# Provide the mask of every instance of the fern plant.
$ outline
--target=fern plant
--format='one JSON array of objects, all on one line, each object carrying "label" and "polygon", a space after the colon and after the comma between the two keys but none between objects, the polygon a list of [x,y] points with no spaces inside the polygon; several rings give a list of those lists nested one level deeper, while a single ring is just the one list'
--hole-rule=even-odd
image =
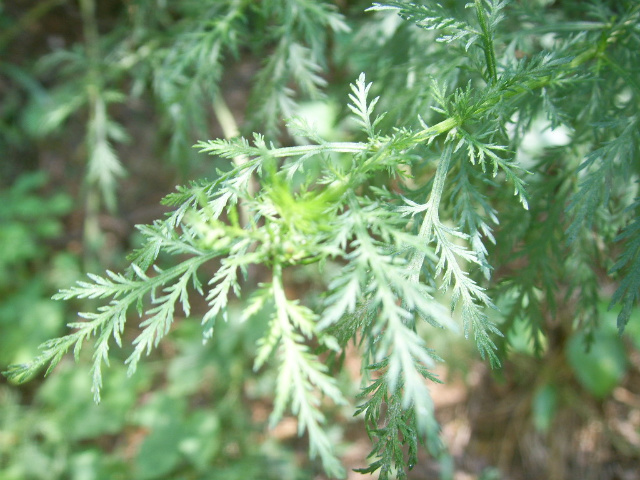
[{"label": "fern plant", "polygon": [[[147,240],[131,257],[128,271],[95,276],[55,295],[59,299],[100,299],[104,305],[81,315],[68,335],[47,342],[32,363],[11,366],[7,375],[20,382],[46,365],[49,372],[70,349],[78,357],[85,342],[93,339],[93,393],[99,402],[103,365],[108,365],[110,347],[120,347],[129,313],[135,309],[142,321],[127,363],[131,371],[168,334],[178,308],[189,317],[192,294],[205,297],[209,309],[202,317],[203,338],[215,335],[216,321],[241,321],[265,310],[271,313],[255,355],[255,370],[269,366],[278,372],[271,426],[289,409],[298,417],[298,432],[308,434],[310,455],[319,457],[329,476],[345,476],[328,434],[324,410],[327,400],[339,405],[348,401],[332,374],[340,362],[326,363],[354,340],[359,347],[364,377],[356,413],[363,416],[373,445],[370,465],[362,472],[379,472],[381,478],[403,478],[416,461],[420,442],[435,456],[443,450],[428,388],[438,356],[420,334],[427,328],[454,328],[459,317],[466,337],[474,337],[479,353],[495,367],[500,366],[502,336],[524,320],[539,350],[545,349],[543,339],[559,321],[567,331],[596,326],[600,267],[621,278],[611,306],[622,305],[617,326],[622,331],[637,301],[640,282],[638,263],[637,178],[638,62],[640,8],[635,2],[595,3],[581,10],[572,1],[542,16],[525,1],[476,0],[463,6],[389,1],[369,7],[370,15],[399,15],[378,43],[412,39],[412,45],[430,45],[426,50],[411,48],[405,63],[383,72],[390,59],[384,51],[377,59],[354,53],[354,64],[366,58],[373,72],[380,70],[380,86],[361,73],[351,85],[346,105],[360,131],[347,141],[325,141],[308,121],[295,116],[288,121],[289,131],[306,144],[280,147],[263,135],[197,142],[198,151],[236,161],[213,180],[196,181],[167,196],[164,203],[175,208],[171,215],[138,229]],[[288,112],[285,89],[288,80],[278,70],[293,45],[282,39],[258,82],[271,82],[264,112],[272,122],[275,112]],[[288,270],[309,269],[319,276],[334,272],[315,303],[292,298],[286,287]],[[540,120],[550,128],[569,131],[570,142],[524,155],[528,136]],[[241,295],[257,266],[269,272],[264,282],[247,297],[242,318],[227,318],[228,304]],[[299,78],[311,94],[323,85],[316,66],[300,65],[308,73]],[[167,266],[158,261],[161,251],[176,258]],[[216,272],[206,279],[203,272],[205,264],[215,264]],[[410,103],[414,115],[410,118],[397,108]],[[308,48],[312,59],[322,47],[311,42]],[[568,303],[569,314],[557,310],[558,301]],[[344,24],[327,21],[325,28],[342,29]],[[446,297],[449,310],[435,299]],[[296,31],[286,21],[282,31]],[[366,23],[355,36],[367,34]]]},{"label": "fern plant", "polygon": [[[152,0],[137,0],[131,3],[114,19],[103,19],[101,4],[93,0],[82,0],[75,15],[81,18],[81,32],[69,32],[82,38],[67,48],[57,48],[41,58],[33,68],[37,75],[28,86],[30,100],[21,119],[32,138],[50,138],[59,133],[74,118],[85,122],[82,157],[86,165],[84,197],[85,208],[84,243],[93,254],[99,253],[104,240],[99,219],[104,210],[115,216],[118,209],[118,189],[129,168],[120,156],[124,145],[130,143],[134,134],[126,117],[141,114],[131,107],[142,99],[151,109],[158,133],[157,148],[161,151],[160,162],[178,164],[183,174],[194,168],[188,149],[195,139],[207,134],[212,120],[218,123],[226,136],[238,135],[238,128],[219,89],[228,64],[238,60],[244,51],[252,51],[251,68],[257,75],[247,117],[252,122],[263,125],[266,132],[274,138],[282,129],[282,116],[291,116],[300,98],[319,98],[326,81],[318,74],[327,64],[326,50],[330,35],[348,29],[342,17],[331,4],[307,0],[272,0],[258,4],[247,0],[165,3]],[[28,10],[21,21],[31,23],[61,2],[50,2]],[[21,86],[13,65],[0,64],[14,84]],[[0,40],[1,48],[21,31],[11,28]],[[46,90],[40,83],[50,84]],[[258,58],[267,58],[263,65]]]}]

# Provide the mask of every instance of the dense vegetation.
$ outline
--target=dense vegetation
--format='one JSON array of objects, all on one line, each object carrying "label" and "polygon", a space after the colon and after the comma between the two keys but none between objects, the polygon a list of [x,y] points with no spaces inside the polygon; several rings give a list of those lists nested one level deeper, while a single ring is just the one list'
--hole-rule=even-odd
[{"label": "dense vegetation", "polygon": [[[65,363],[36,390],[6,389],[1,401],[25,423],[13,426],[10,413],[0,426],[21,436],[19,455],[0,450],[8,478],[36,478],[55,467],[59,478],[91,471],[94,478],[136,474],[138,478],[205,478],[296,477],[287,449],[270,450],[250,416],[267,409],[271,429],[293,413],[298,435],[306,435],[310,458],[317,458],[329,478],[345,477],[334,426],[350,411],[362,419],[372,445],[368,464],[359,471],[403,479],[422,457],[420,446],[440,462],[440,476],[453,475],[430,393],[439,361],[473,363],[474,355],[441,351],[437,344],[461,331],[491,368],[513,365],[529,382],[525,418],[540,435],[551,432],[562,411],[583,391],[602,402],[620,385],[640,343],[637,307],[640,290],[639,149],[640,67],[640,5],[634,1],[552,2],[546,1],[340,2],[292,0],[180,2],[80,0],[78,9],[64,2],[45,2],[29,11],[0,3],[2,74],[1,146],[12,161],[3,166],[0,292],[2,296],[2,362],[11,381],[25,382],[46,366],[48,373],[72,350],[80,366]],[[126,172],[131,169],[137,141],[150,143],[141,173],[159,168],[186,181],[161,201],[169,210],[115,244],[106,223],[136,198]],[[77,152],[63,171],[84,183],[66,195],[45,191],[46,177],[18,165],[18,157],[45,150],[56,141]],[[48,36],[51,52],[23,51],[21,30],[58,15],[77,19],[83,31]],[[100,442],[132,426],[143,438],[135,453],[106,456]],[[57,419],[42,433],[22,405],[29,397]],[[20,462],[35,450],[42,457],[41,472]],[[549,463],[548,478],[562,478],[563,459]],[[345,364],[360,362],[359,393]],[[94,448],[75,451],[68,462],[55,462],[89,438]],[[61,234],[73,221],[82,225],[72,239]],[[241,82],[242,101],[231,107],[228,100]],[[128,266],[122,266],[123,249],[132,245]],[[81,310],[79,321],[70,321],[73,309]],[[135,406],[146,391],[153,398]],[[629,439],[624,455],[638,446]],[[239,414],[238,403],[252,405]]]}]

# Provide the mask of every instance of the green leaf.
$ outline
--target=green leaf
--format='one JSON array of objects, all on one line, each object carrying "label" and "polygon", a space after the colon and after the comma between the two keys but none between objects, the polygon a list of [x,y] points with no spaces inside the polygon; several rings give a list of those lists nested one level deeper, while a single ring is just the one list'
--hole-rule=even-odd
[{"label": "green leaf", "polygon": [[534,393],[532,405],[532,418],[534,426],[539,432],[547,433],[552,425],[554,419],[556,415],[558,399],[557,388],[551,384],[546,384],[540,388]]},{"label": "green leaf", "polygon": [[585,342],[585,336],[581,334],[574,335],[569,341],[566,352],[568,361],[581,385],[593,395],[599,398],[604,398],[609,396],[622,379],[627,369],[627,360],[621,339],[612,332],[602,329],[597,332],[588,348]]}]

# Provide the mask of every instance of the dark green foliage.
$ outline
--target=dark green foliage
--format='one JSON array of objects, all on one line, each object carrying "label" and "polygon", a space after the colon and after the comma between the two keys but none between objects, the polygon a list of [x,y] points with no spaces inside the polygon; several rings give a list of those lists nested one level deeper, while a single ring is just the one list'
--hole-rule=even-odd
[{"label": "dark green foliage", "polygon": [[[73,281],[77,267],[75,260],[71,256],[63,254],[53,255],[51,246],[46,243],[59,236],[63,231],[60,217],[68,212],[72,205],[70,197],[63,194],[52,195],[47,198],[42,191],[47,182],[43,173],[21,175],[12,186],[0,192],[0,220],[2,224],[0,231],[0,302],[0,327],[3,333],[0,337],[0,363],[5,365],[28,358],[33,347],[49,337],[59,334],[64,324],[64,309],[60,303],[51,301],[50,295],[67,281]],[[39,271],[46,271],[48,275],[38,275]]]},{"label": "dark green foliage", "polygon": [[[151,9],[151,2],[133,5],[134,34],[117,45],[135,44],[141,89],[150,84],[169,122],[174,122],[174,151],[206,122],[205,101],[218,101],[224,59],[246,48],[267,56],[255,79],[249,122],[263,133],[197,142],[197,150],[229,161],[214,179],[195,182],[164,199],[175,211],[139,229],[144,239],[125,274],[94,275],[56,294],[55,299],[100,299],[65,336],[45,342],[35,360],[8,368],[9,377],[22,382],[45,366],[53,368],[71,348],[77,357],[85,341],[94,341],[92,390],[98,401],[113,344],[123,348],[125,325],[135,311],[140,327],[126,362],[130,376],[168,334],[177,315],[190,316],[193,296],[203,297],[206,308],[201,319],[203,340],[216,338],[222,321],[235,326],[260,318],[253,369],[273,368],[276,378],[271,427],[289,410],[298,418],[298,434],[308,434],[310,456],[319,458],[330,477],[345,476],[327,426],[327,405],[349,402],[325,356],[335,357],[353,340],[359,345],[364,377],[357,414],[362,414],[373,445],[371,465],[362,472],[380,471],[380,478],[405,478],[423,443],[434,456],[443,453],[428,387],[438,357],[425,340],[428,329],[456,328],[459,319],[466,338],[472,335],[481,357],[496,367],[518,328],[522,328],[538,354],[568,348],[571,362],[578,363],[575,342],[598,334],[601,283],[607,270],[620,278],[611,306],[622,305],[617,324],[622,333],[640,296],[640,225],[638,221],[638,109],[640,105],[640,6],[635,2],[563,2],[542,14],[525,2],[376,2],[351,34],[344,18],[325,2],[285,0],[260,2],[226,1]],[[375,42],[347,49],[343,62],[354,78],[341,102],[352,117],[333,138],[324,138],[309,120],[296,115],[294,84],[306,98],[322,98],[330,37],[338,33],[355,40],[376,38]],[[106,118],[107,104],[124,100],[110,89],[108,76],[86,90],[93,120],[88,129],[90,151],[105,158],[90,160],[88,178],[108,187],[120,169],[109,147],[119,129]],[[287,287],[288,277],[300,272],[328,280],[296,299]],[[89,65],[87,75],[96,76],[98,56],[88,49],[80,61],[65,53],[60,60],[75,76],[78,65]],[[288,115],[287,130],[300,144],[280,147],[279,124]],[[177,464],[177,452],[149,463],[167,473]],[[147,438],[149,452],[166,448],[161,430]],[[55,115],[56,125],[78,108],[75,98]],[[146,22],[169,26],[169,35],[158,40]],[[537,397],[540,405],[552,405],[555,393],[542,389]],[[548,134],[549,144],[535,145],[532,134]],[[546,429],[551,421],[536,409],[539,428]],[[260,270],[262,282],[254,289],[250,276]],[[225,106],[217,103],[218,118],[224,118]],[[607,394],[610,383],[594,394]],[[243,312],[233,310],[239,298]]]},{"label": "dark green foliage", "polygon": [[621,333],[629,321],[634,305],[637,305],[640,298],[640,217],[637,212],[640,208],[640,199],[636,198],[636,201],[627,208],[631,212],[636,211],[636,216],[614,240],[625,242],[625,249],[611,269],[611,273],[622,271],[623,275],[620,285],[614,294],[609,308],[613,308],[616,304],[621,304],[622,308],[618,316],[617,324]]}]

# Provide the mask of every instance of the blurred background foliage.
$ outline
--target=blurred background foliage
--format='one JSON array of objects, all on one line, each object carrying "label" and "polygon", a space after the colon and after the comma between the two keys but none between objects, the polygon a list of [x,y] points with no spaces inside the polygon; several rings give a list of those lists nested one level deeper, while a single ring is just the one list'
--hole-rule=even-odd
[{"label": "blurred background foliage", "polygon": [[[122,267],[125,252],[138,245],[134,224],[149,223],[165,211],[158,200],[180,183],[202,176],[215,177],[217,162],[190,149],[197,140],[261,131],[287,144],[295,140],[280,120],[294,112],[314,120],[323,138],[342,140],[354,135],[343,107],[329,99],[346,97],[349,83],[361,70],[387,91],[406,90],[406,95],[381,97],[387,126],[413,119],[433,105],[433,93],[397,74],[398,68],[428,78],[434,70],[443,84],[464,75],[433,37],[396,17],[365,14],[370,1],[263,0],[164,1],[160,0],[86,0],[0,1],[0,368],[29,359],[44,340],[61,334],[81,306],[49,300],[52,294],[92,271]],[[318,479],[319,468],[305,460],[306,447],[285,421],[275,432],[264,429],[272,400],[274,378],[253,376],[251,359],[264,322],[256,315],[240,330],[236,323],[221,323],[214,338],[204,346],[198,319],[180,318],[172,335],[129,379],[122,363],[112,362],[100,406],[93,404],[87,365],[67,359],[51,376],[17,387],[0,376],[0,480],[105,479]],[[505,347],[512,361],[503,371],[489,372],[475,361],[472,344],[445,334],[427,340],[445,358],[453,393],[461,381],[463,393],[458,402],[448,403],[434,394],[454,462],[414,471],[414,479],[438,471],[444,479],[468,471],[476,478],[503,478],[492,465],[511,468],[504,478],[525,478],[528,465],[537,459],[534,448],[563,426],[567,409],[577,409],[589,425],[616,439],[611,472],[625,472],[625,462],[640,461],[637,389],[640,384],[640,319],[635,311],[622,338],[615,329],[615,313],[606,311],[612,289],[597,302],[601,318],[586,332],[573,334],[559,357],[542,365],[527,322],[510,323]],[[354,435],[349,411],[332,412],[341,429],[334,433],[351,468],[363,465],[368,446],[358,447],[362,434]],[[530,425],[497,438],[494,424],[516,411]],[[471,429],[480,440],[461,452],[456,442]],[[511,461],[516,446],[504,444],[524,435],[520,461]],[[316,283],[299,272],[298,297]],[[533,8],[551,7],[554,2],[538,0]],[[460,417],[467,419],[466,430],[457,427]],[[344,385],[358,381],[344,374]]]},{"label": "blurred background foliage", "polygon": [[[123,266],[125,252],[138,244],[134,224],[149,223],[164,211],[158,200],[187,179],[215,175],[216,162],[194,154],[191,146],[199,139],[238,134],[256,71],[275,69],[274,62],[287,60],[304,34],[284,2],[216,1],[202,2],[47,0],[0,2],[0,346],[0,371],[10,364],[26,361],[43,341],[61,334],[80,306],[50,300],[52,293],[72,284],[87,272]],[[295,428],[265,434],[273,387],[269,377],[251,381],[252,356],[262,323],[259,315],[245,331],[222,324],[214,340],[203,346],[198,319],[183,319],[169,342],[130,379],[122,362],[113,362],[101,405],[94,405],[87,364],[67,361],[53,375],[19,387],[0,378],[0,480],[105,479],[286,479],[309,478],[311,473],[295,441]],[[257,79],[252,107],[263,109],[251,119],[281,129],[282,108],[296,108],[289,78],[276,79],[272,72]],[[325,81],[304,76],[320,67],[313,62],[326,62],[324,37],[333,27],[318,23],[321,33],[296,57],[308,63],[299,67],[297,81],[305,83],[306,100],[319,96],[315,82]],[[327,18],[336,30],[345,30],[334,7],[326,6]],[[313,1],[300,1],[300,8],[322,8]],[[289,31],[279,36],[279,25],[289,25]],[[223,88],[228,105],[217,96]],[[266,54],[280,47],[278,58]]]}]

